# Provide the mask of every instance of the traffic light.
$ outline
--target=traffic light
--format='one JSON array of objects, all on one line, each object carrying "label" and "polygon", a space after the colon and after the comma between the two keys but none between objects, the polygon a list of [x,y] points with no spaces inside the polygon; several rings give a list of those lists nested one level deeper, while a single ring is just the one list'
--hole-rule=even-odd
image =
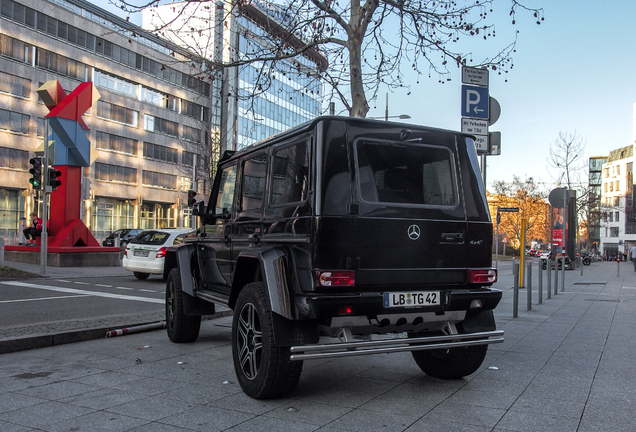
[{"label": "traffic light", "polygon": [[196,202],[196,198],[197,192],[194,190],[190,189],[189,191],[188,189],[188,207],[192,207]]},{"label": "traffic light", "polygon": [[42,158],[40,157],[30,158],[29,163],[33,166],[29,171],[33,177],[29,181],[33,188],[37,190],[42,188]]},{"label": "traffic light", "polygon": [[52,167],[48,167],[48,185],[51,186],[52,190],[54,191],[60,186],[62,182],[58,179],[61,177],[62,173],[58,170]]}]

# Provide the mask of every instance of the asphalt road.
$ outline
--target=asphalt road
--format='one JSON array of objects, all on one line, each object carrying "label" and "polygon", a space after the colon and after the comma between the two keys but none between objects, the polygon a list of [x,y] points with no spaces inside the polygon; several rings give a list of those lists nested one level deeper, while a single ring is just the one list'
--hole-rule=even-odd
[{"label": "asphalt road", "polygon": [[165,282],[160,276],[153,276],[143,281],[135,279],[132,275],[128,276],[70,278],[66,279],[58,277],[26,279],[6,281],[0,281],[0,328],[23,327],[27,325],[45,325],[57,322],[106,319],[114,316],[144,314],[162,314],[164,310]]}]

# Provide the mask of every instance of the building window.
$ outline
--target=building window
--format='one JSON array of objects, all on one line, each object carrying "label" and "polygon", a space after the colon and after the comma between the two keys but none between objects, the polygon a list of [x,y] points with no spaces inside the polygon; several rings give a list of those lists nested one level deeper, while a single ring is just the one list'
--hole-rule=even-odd
[{"label": "building window", "polygon": [[618,191],[616,192],[620,191],[619,185],[619,181],[617,179],[615,182],[615,188],[614,186],[615,191]]},{"label": "building window", "polygon": [[0,147],[0,167],[12,168],[15,169],[26,170],[28,169],[29,153],[28,151],[21,150],[12,148]]},{"label": "building window", "polygon": [[136,98],[136,94],[137,84],[119,77],[96,70],[95,73],[95,82],[96,86],[107,89],[111,91],[123,94],[131,97]]},{"label": "building window", "polygon": [[127,108],[99,100],[97,103],[97,116],[101,118],[114,121],[134,127],[137,127],[138,121],[138,112]]},{"label": "building window", "polygon": [[610,237],[619,237],[619,227],[610,227]]},{"label": "building window", "polygon": [[201,105],[185,100],[181,100],[181,113],[187,116],[203,121],[207,121],[208,114],[206,109]]},{"label": "building window", "polygon": [[183,128],[183,139],[192,142],[196,143],[200,143],[201,141],[201,130],[199,129],[184,125]]},{"label": "building window", "polygon": [[129,154],[130,155],[137,156],[138,150],[138,141],[133,139],[123,137],[98,131],[97,130],[95,142],[96,148]]},{"label": "building window", "polygon": [[617,211],[616,213],[615,211],[615,221],[618,222],[619,222],[619,214],[621,214]]},{"label": "building window", "polygon": [[2,72],[0,72],[0,91],[15,96],[27,99],[30,97],[31,81],[28,79],[13,75]]},{"label": "building window", "polygon": [[130,201],[125,201],[114,199],[101,197],[97,197],[93,210],[93,228],[95,236],[105,236],[118,229],[125,228],[130,228],[134,226],[134,207]]},{"label": "building window", "polygon": [[38,47],[37,52],[37,61],[36,65],[40,68],[54,72],[58,74],[74,78],[83,81],[87,79],[87,66],[84,64],[47,50]]},{"label": "building window", "polygon": [[[16,60],[23,63],[30,64],[32,63],[32,45],[27,44],[22,41],[13,38],[3,34],[0,34],[0,55]],[[3,0],[2,5],[2,10],[4,11],[5,2]]]},{"label": "building window", "polygon": [[161,92],[142,86],[141,95],[143,101],[163,108],[167,108],[167,104],[168,96]]},{"label": "building window", "polygon": [[137,169],[107,164],[99,163],[95,162],[95,179],[98,180],[118,182],[137,184]]},{"label": "building window", "polygon": [[27,135],[28,131],[29,116],[24,114],[2,109],[0,109],[0,130],[4,130],[13,132],[20,133]]},{"label": "building window", "polygon": [[154,116],[144,114],[144,129],[148,131],[165,134],[169,136],[177,138],[179,137],[178,130],[178,123]]},{"label": "building window", "polygon": [[147,186],[159,187],[162,188],[176,190],[177,188],[177,176],[163,173],[155,172],[151,171],[143,170],[142,175],[142,185]]},{"label": "building window", "polygon": [[146,142],[144,142],[143,155],[145,158],[152,159],[168,163],[174,164],[178,164],[178,150],[168,147],[154,144]]}]

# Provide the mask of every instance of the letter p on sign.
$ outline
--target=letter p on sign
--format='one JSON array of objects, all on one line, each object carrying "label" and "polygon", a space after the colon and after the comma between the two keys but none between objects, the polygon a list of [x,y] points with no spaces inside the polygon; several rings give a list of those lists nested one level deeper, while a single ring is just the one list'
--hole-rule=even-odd
[{"label": "letter p on sign", "polygon": [[489,99],[488,88],[475,86],[462,85],[462,97],[461,116],[473,118],[488,119],[489,113]]}]

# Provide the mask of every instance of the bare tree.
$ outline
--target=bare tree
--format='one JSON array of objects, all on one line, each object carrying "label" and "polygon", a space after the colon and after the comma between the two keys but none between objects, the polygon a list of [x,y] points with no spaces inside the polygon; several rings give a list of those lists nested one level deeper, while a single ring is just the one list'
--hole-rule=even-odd
[{"label": "bare tree", "polygon": [[[538,25],[543,21],[543,9],[526,7],[517,0],[485,0],[481,1],[443,0],[351,0],[285,0],[281,3],[262,3],[260,8],[255,7],[256,0],[236,0],[221,4],[215,0],[188,0],[171,3],[173,12],[169,17],[155,15],[156,33],[164,36],[178,28],[177,34],[170,35],[173,41],[180,40],[203,58],[201,73],[216,76],[220,68],[253,64],[259,71],[250,90],[255,94],[267,90],[272,80],[291,72],[289,67],[276,67],[283,62],[294,66],[291,73],[307,75],[329,85],[330,97],[339,99],[350,116],[365,117],[369,109],[369,100],[376,99],[380,85],[396,88],[408,86],[404,81],[404,68],[411,68],[419,75],[438,76],[441,83],[450,79],[452,69],[465,65],[486,67],[494,71],[507,73],[513,66],[511,56],[516,47],[517,37],[493,48],[491,55],[475,62],[469,48],[461,49],[460,41],[492,40],[495,36],[495,26],[491,19],[495,4],[509,9],[510,23],[514,25],[519,10],[532,16]],[[218,23],[225,27],[238,15],[256,17],[265,33],[244,35],[255,42],[237,51],[224,46],[222,55],[217,55],[219,47],[212,44],[211,33],[220,31]],[[129,13],[152,10],[161,0],[110,0]],[[313,70],[308,70],[301,56],[310,57],[319,66]],[[249,97],[253,95],[226,94],[227,97]],[[274,14],[262,14],[263,5]]]},{"label": "bare tree", "polygon": [[586,219],[589,195],[589,183],[588,178],[589,170],[587,161],[584,157],[585,146],[585,142],[576,131],[572,133],[560,132],[557,139],[550,147],[550,155],[548,161],[548,165],[556,170],[550,173],[556,183],[560,183],[562,187],[576,191],[577,195],[576,204],[576,213],[579,220]]}]

